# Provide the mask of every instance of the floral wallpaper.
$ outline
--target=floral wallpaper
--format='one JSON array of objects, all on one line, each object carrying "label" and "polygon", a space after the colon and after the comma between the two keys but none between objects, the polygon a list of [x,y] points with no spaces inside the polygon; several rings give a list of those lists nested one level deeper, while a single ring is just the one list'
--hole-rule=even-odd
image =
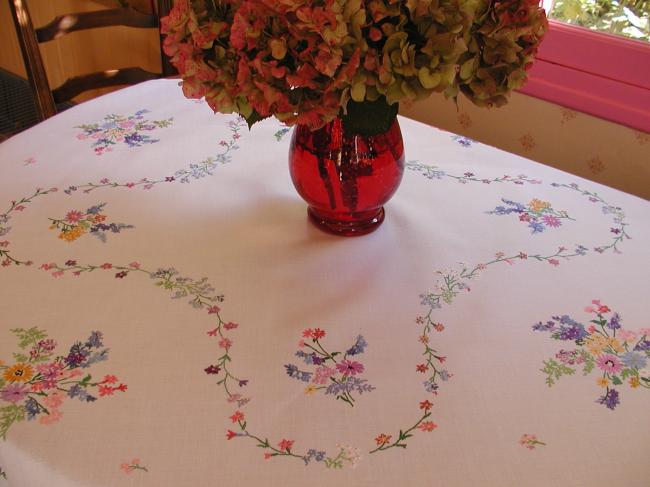
[{"label": "floral wallpaper", "polygon": [[645,198],[650,200],[650,134],[642,132],[557,105],[518,93],[513,93],[507,106],[491,110],[476,107],[464,99],[459,99],[459,106],[441,96],[434,96],[408,107],[402,105],[400,113],[405,116],[468,137],[507,151],[602,184]]}]

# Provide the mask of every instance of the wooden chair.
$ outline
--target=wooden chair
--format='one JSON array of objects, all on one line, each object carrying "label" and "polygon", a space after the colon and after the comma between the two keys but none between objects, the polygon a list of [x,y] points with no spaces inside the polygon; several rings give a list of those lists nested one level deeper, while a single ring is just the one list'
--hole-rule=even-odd
[{"label": "wooden chair", "polygon": [[89,90],[119,85],[131,84],[176,74],[168,59],[161,50],[162,73],[154,73],[135,67],[117,69],[72,77],[60,86],[52,90],[49,84],[38,44],[57,39],[69,33],[82,30],[121,25],[138,28],[159,28],[159,19],[168,13],[172,5],[172,0],[151,0],[152,14],[141,13],[130,7],[126,7],[60,15],[43,27],[34,29],[32,21],[25,0],[9,0],[10,7],[14,20],[31,88],[34,94],[39,120],[43,120],[57,113],[56,105],[70,100],[76,96]]}]

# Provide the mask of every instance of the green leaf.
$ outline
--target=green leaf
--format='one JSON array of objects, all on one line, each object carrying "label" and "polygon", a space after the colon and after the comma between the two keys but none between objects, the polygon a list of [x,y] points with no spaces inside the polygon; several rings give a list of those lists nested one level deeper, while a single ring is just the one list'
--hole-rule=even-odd
[{"label": "green leaf", "polygon": [[370,136],[382,134],[388,131],[396,118],[399,106],[398,103],[388,104],[385,97],[381,97],[374,101],[357,102],[350,100],[347,105],[346,114],[341,115],[345,132],[349,135],[353,135]]},{"label": "green leaf", "polygon": [[573,369],[552,359],[543,362],[545,366],[541,371],[547,374],[545,381],[549,387],[555,384],[555,381],[564,375],[571,375],[575,373],[575,369]]},{"label": "green leaf", "polygon": [[13,355],[16,362],[26,362],[30,359],[29,358],[27,355],[20,353],[14,353]]},{"label": "green leaf", "polygon": [[11,329],[18,339],[18,344],[19,348],[24,349],[29,346],[34,345],[39,341],[47,337],[47,333],[46,332],[35,327],[29,329],[19,328]]},{"label": "green leaf", "polygon": [[583,350],[580,350],[580,354],[584,361],[583,371],[583,375],[587,375],[594,369],[595,363],[595,362],[592,356],[587,352]]},{"label": "green leaf", "polygon": [[23,406],[19,406],[15,404],[13,404],[5,407],[0,408],[0,437],[6,440],[6,435],[11,425],[15,422],[21,421],[25,419],[25,410]]},{"label": "green leaf", "polygon": [[623,380],[631,376],[637,375],[635,371],[631,369],[626,369],[628,368],[621,370],[621,379],[623,379]]},{"label": "green leaf", "polygon": [[612,379],[613,384],[617,385],[621,385],[622,383],[621,379],[619,377],[615,376],[613,376]]},{"label": "green leaf", "polygon": [[249,129],[250,130],[254,124],[268,118],[268,116],[263,116],[258,113],[254,108],[251,113],[248,117],[245,117],[245,119]]}]

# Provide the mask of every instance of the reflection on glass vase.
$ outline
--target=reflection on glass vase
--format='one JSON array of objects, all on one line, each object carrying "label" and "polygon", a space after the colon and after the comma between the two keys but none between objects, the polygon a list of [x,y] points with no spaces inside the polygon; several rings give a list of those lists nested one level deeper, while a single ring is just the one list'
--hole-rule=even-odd
[{"label": "reflection on glass vase", "polygon": [[377,229],[384,219],[385,214],[383,206],[393,195],[401,182],[404,168],[404,150],[402,137],[397,117],[387,131],[381,134],[366,136],[346,132],[341,119],[337,118],[320,129],[311,132],[306,126],[299,125],[295,127],[292,137],[289,155],[289,169],[295,188],[308,205],[308,214],[312,222],[322,230],[342,236],[353,236],[367,234]]}]

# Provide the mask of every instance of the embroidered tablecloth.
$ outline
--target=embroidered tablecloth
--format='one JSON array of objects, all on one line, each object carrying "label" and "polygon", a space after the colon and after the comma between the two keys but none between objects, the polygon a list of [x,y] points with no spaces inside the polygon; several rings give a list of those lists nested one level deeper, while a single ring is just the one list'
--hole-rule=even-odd
[{"label": "embroidered tablecloth", "polygon": [[331,237],[312,226],[288,176],[287,157],[291,131],[272,119],[248,129],[236,116],[214,115],[204,103],[184,99],[176,81],[158,80],[131,87],[76,107],[0,144],[0,486],[220,486],[224,485],[485,486],[650,486],[650,330],[648,298],[650,291],[650,205],[645,201],[455,135],[400,118],[408,157],[402,186],[386,207],[387,219],[375,233],[359,238]]}]

